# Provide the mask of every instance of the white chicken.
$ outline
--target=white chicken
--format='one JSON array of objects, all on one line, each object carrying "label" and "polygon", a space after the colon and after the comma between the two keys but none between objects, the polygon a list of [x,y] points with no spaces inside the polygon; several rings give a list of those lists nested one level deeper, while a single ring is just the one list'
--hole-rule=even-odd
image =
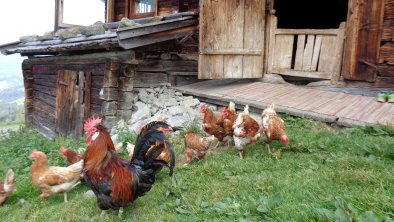
[{"label": "white chicken", "polygon": [[249,107],[250,106],[246,105],[243,112],[239,113],[233,125],[233,135],[235,146],[238,151],[241,158],[243,158],[243,148],[245,145],[253,143],[259,140],[260,136],[261,136],[260,131],[260,127],[258,123],[250,116],[249,111]]}]

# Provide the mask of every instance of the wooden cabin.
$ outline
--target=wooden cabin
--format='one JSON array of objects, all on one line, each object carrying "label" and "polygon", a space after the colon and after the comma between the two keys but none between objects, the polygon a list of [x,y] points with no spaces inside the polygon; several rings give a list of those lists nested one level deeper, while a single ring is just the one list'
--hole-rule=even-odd
[{"label": "wooden cabin", "polygon": [[[105,2],[106,23],[102,32],[91,35],[81,33],[65,39],[55,35],[51,38],[37,38],[0,46],[4,54],[19,53],[23,56],[29,56],[22,64],[25,86],[26,125],[36,128],[44,134],[51,137],[56,134],[65,135],[71,134],[78,138],[82,133],[82,123],[89,115],[94,114],[105,116],[105,123],[109,128],[120,118],[129,119],[133,112],[133,102],[136,95],[135,90],[142,87],[154,87],[161,84],[170,83],[175,86],[208,79],[249,78],[259,78],[272,73],[282,75],[285,79],[330,80],[332,84],[345,83],[361,83],[370,87],[394,88],[394,0],[298,0],[294,1],[276,0],[109,0]],[[63,0],[56,0],[56,9],[55,30],[67,28],[72,31],[76,27],[62,22]],[[119,28],[122,18],[132,19],[137,25]]]}]

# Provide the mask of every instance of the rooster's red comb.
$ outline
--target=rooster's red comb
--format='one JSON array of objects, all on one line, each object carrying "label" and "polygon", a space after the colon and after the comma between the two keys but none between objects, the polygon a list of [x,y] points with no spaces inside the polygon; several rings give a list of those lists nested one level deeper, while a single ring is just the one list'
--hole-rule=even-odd
[{"label": "rooster's red comb", "polygon": [[99,117],[96,118],[93,116],[91,117],[85,122],[84,127],[85,132],[88,132],[89,131],[94,127],[98,125],[102,122],[102,119]]}]

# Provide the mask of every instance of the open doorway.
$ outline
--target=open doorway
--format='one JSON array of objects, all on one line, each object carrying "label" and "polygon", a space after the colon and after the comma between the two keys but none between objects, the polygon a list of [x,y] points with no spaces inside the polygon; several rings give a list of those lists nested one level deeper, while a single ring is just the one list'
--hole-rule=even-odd
[{"label": "open doorway", "polygon": [[275,12],[270,15],[269,24],[270,34],[268,37],[269,46],[267,57],[267,73],[282,74],[285,78],[292,78],[301,79],[309,81],[324,80],[330,80],[335,83],[340,79],[340,75],[348,8],[348,0],[296,0],[292,1],[282,0],[274,0],[271,5]]},{"label": "open doorway", "polygon": [[274,0],[274,8],[276,11],[276,15],[278,19],[278,28],[305,29],[327,29],[338,28],[341,22],[345,22],[347,18],[348,6],[348,0],[291,0],[293,1],[285,0]]}]

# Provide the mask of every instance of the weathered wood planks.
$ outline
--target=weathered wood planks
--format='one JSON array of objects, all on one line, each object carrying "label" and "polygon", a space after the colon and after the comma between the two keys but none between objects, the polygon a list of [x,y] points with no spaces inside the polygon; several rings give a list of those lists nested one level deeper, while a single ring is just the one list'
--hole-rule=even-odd
[{"label": "weathered wood planks", "polygon": [[226,1],[204,0],[200,2],[200,44],[199,67],[199,79],[215,79],[238,78],[260,78],[263,74],[263,59],[265,24],[265,1],[261,0],[232,0]]}]

